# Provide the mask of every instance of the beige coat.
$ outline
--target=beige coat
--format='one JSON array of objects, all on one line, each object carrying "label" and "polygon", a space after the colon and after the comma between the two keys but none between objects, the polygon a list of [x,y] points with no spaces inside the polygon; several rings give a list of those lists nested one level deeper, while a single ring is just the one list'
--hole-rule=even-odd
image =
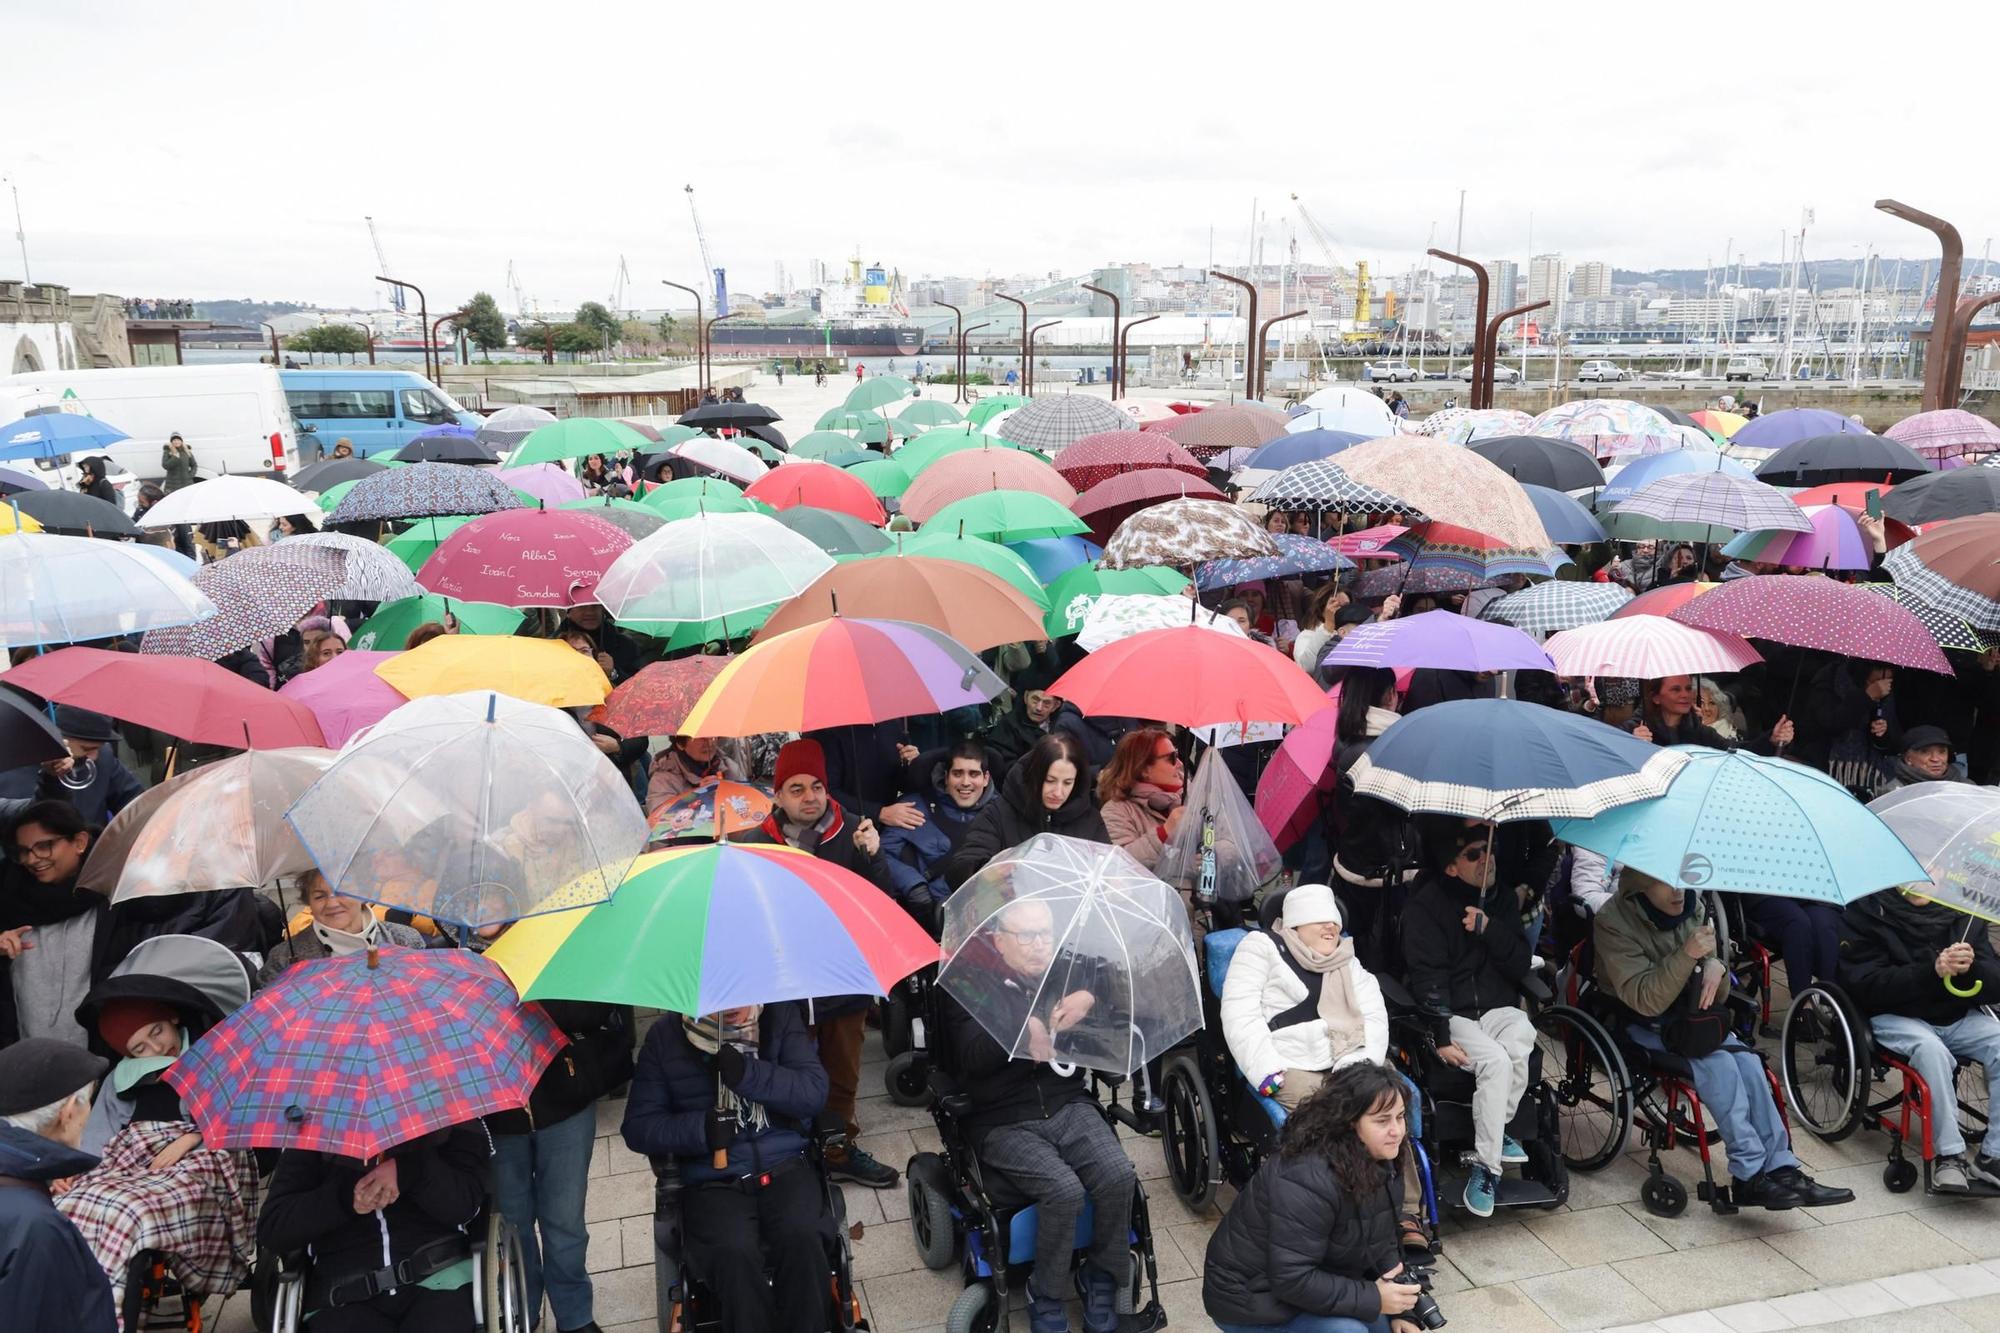
[{"label": "beige coat", "polygon": [[1701,900],[1696,898],[1693,909],[1673,930],[1660,930],[1645,912],[1643,892],[1635,876],[1624,876],[1616,893],[1594,919],[1595,974],[1598,981],[1628,1008],[1649,1019],[1664,1014],[1685,990],[1699,963],[1685,952],[1684,945],[1704,919]]}]

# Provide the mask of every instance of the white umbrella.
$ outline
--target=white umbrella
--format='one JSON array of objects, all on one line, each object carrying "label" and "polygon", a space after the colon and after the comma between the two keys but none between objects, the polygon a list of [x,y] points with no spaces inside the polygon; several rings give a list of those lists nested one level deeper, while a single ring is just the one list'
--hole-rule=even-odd
[{"label": "white umbrella", "polygon": [[1386,437],[1397,432],[1398,420],[1385,402],[1371,391],[1350,387],[1331,386],[1318,391],[1303,401],[1308,410],[1287,422],[1287,430],[1293,433],[1322,428],[1352,432],[1374,437]]},{"label": "white umbrella", "polygon": [[329,548],[347,553],[346,580],[333,595],[337,599],[384,602],[423,594],[425,590],[417,583],[407,565],[381,545],[349,534],[328,532],[308,534],[286,539],[282,547],[303,546]]},{"label": "white umbrella", "polygon": [[617,620],[669,623],[708,622],[770,606],[796,596],[834,565],[833,558],[811,541],[762,513],[702,513],[668,523],[620,554],[597,583],[597,599]]},{"label": "white umbrella", "polygon": [[216,604],[190,581],[167,564],[146,556],[141,546],[96,539],[45,534],[13,534],[0,538],[0,644],[10,647],[38,644],[84,642],[160,628],[188,625],[217,614]]},{"label": "white umbrella", "polygon": [[750,451],[729,441],[713,437],[704,436],[683,441],[667,450],[670,455],[747,484],[753,482],[768,470],[768,465]]},{"label": "white umbrella", "polygon": [[510,449],[539,427],[558,420],[553,413],[541,408],[527,405],[517,405],[501,409],[487,417],[477,431],[477,440],[502,451]]},{"label": "white umbrella", "polygon": [[288,484],[259,477],[225,476],[197,483],[172,493],[138,519],[138,526],[152,528],[215,523],[247,519],[266,519],[305,512],[312,502]]},{"label": "white umbrella", "polygon": [[1109,594],[1096,597],[1089,606],[1084,623],[1077,637],[1078,646],[1088,653],[1135,634],[1155,629],[1184,627],[1192,623],[1229,635],[1248,637],[1232,617],[1195,607],[1191,615],[1189,598],[1181,596],[1134,594]]}]

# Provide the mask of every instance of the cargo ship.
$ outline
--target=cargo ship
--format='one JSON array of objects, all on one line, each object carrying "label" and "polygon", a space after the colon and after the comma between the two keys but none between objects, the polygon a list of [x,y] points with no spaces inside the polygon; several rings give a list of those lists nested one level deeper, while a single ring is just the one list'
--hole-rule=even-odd
[{"label": "cargo ship", "polygon": [[908,321],[900,274],[856,257],[849,260],[841,280],[824,282],[815,289],[811,310],[772,311],[763,323],[737,322],[716,324],[710,331],[712,353],[723,356],[804,358],[819,357],[857,360],[916,355],[922,348],[923,330]]}]

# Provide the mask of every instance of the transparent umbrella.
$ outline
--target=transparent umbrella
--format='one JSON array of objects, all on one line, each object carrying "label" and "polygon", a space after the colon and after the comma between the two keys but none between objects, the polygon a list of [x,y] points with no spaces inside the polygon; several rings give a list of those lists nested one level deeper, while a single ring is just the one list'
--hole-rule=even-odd
[{"label": "transparent umbrella", "polygon": [[787,601],[832,567],[835,561],[811,541],[761,513],[701,513],[672,521],[617,556],[597,584],[598,599],[618,621],[671,623],[715,621]]},{"label": "transparent umbrella", "polygon": [[144,556],[136,546],[84,537],[19,533],[0,537],[0,643],[8,647],[83,642],[165,627],[186,625],[216,615],[217,607],[203,591],[165,565]]},{"label": "transparent umbrella", "polygon": [[1873,800],[1868,806],[1919,860],[1930,880],[1920,891],[1935,901],[1990,922],[2000,922],[2000,791],[1963,782],[1935,781],[1905,785]]},{"label": "transparent umbrella", "polygon": [[326,774],[292,805],[286,817],[328,881],[343,893],[471,929],[607,900],[648,838],[647,824],[630,787],[567,713],[488,691],[427,697],[403,706],[348,744]]},{"label": "transparent umbrella", "polygon": [[991,860],[947,901],[943,915],[941,985],[1010,1055],[1126,1076],[1203,1025],[1188,913],[1177,894],[1119,847],[1042,833]]}]

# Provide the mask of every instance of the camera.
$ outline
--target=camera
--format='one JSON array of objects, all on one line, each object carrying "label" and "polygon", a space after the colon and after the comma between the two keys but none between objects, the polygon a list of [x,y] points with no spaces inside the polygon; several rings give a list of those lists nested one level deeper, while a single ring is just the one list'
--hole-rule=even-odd
[{"label": "camera", "polygon": [[1405,1317],[1419,1323],[1427,1330],[1435,1330],[1444,1328],[1448,1321],[1431,1292],[1434,1270],[1426,1267],[1406,1266],[1399,1278],[1395,1279],[1407,1284],[1415,1284],[1421,1289],[1416,1301]]}]

